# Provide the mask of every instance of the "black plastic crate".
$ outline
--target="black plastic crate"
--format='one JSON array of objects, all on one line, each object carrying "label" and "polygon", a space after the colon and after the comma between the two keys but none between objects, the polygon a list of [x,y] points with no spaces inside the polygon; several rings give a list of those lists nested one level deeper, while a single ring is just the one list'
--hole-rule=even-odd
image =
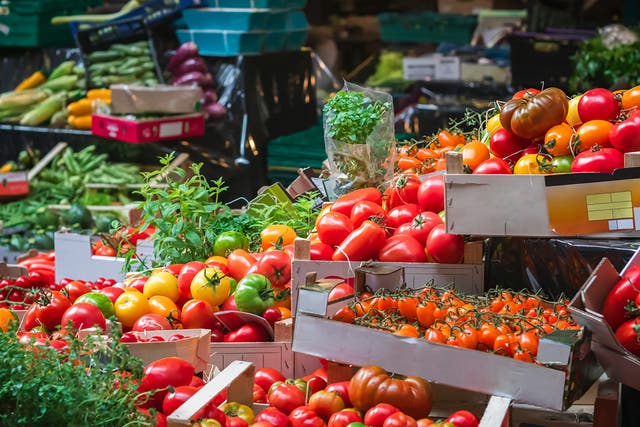
[{"label": "black plastic crate", "polygon": [[91,28],[80,30],[75,34],[76,43],[81,53],[86,70],[86,83],[88,89],[96,87],[92,82],[90,68],[91,62],[88,55],[94,52],[105,50],[117,43],[125,44],[146,41],[150,51],[150,56],[154,66],[154,72],[159,83],[163,83],[164,81],[162,70],[159,63],[157,51],[155,46],[153,30],[149,26],[145,19],[139,18],[124,20],[92,26]]},{"label": "black plastic crate", "polygon": [[577,31],[566,31],[556,30],[555,32],[543,33],[514,32],[509,37],[512,83],[514,90],[531,87],[557,87],[569,91],[569,81],[574,69],[572,58],[583,41],[590,37],[592,33]]}]

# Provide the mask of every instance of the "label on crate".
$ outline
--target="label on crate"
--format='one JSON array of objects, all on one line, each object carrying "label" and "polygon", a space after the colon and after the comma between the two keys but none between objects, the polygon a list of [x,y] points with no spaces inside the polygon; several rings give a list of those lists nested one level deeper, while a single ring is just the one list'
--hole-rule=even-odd
[{"label": "label on crate", "polygon": [[444,57],[435,55],[413,58],[403,58],[403,76],[405,80],[460,80],[460,59],[457,57]]},{"label": "label on crate", "polygon": [[636,177],[629,177],[627,173],[610,175],[604,174],[584,174],[580,182],[576,180],[575,174],[564,176],[546,177],[546,195],[550,230],[559,235],[579,235],[618,232],[634,232],[640,230],[640,169],[623,169],[618,171],[632,171]]},{"label": "label on crate", "polygon": [[13,172],[11,173],[6,173],[0,174],[0,196],[13,196],[24,195],[28,194],[29,190],[29,184],[27,174],[26,172]]}]

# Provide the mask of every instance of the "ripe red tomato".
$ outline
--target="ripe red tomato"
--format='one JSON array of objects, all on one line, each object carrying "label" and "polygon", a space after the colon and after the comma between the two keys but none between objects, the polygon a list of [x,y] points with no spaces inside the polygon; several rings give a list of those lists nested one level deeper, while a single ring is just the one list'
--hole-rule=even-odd
[{"label": "ripe red tomato", "polygon": [[152,394],[145,404],[146,407],[152,406],[161,411],[163,400],[169,386],[174,387],[188,385],[191,381],[195,371],[194,367],[188,362],[181,358],[177,357],[166,357],[150,363],[145,367],[138,391],[142,393],[154,390],[160,390]]},{"label": "ripe red tomato", "polygon": [[429,234],[436,225],[443,223],[442,219],[438,214],[428,211],[419,213],[409,224],[404,224],[398,228],[394,234],[406,234],[411,236],[423,245],[424,245]]},{"label": "ripe red tomato", "polygon": [[331,246],[325,243],[321,242],[312,242],[310,245],[310,260],[331,260],[334,250]]},{"label": "ripe red tomato", "polygon": [[278,321],[282,319],[282,313],[277,307],[271,306],[273,307],[268,307],[261,315],[264,319],[268,321],[272,326]]},{"label": "ripe red tomato", "polygon": [[510,165],[504,160],[499,157],[495,157],[484,161],[473,171],[473,174],[513,174]]},{"label": "ripe red tomato", "polygon": [[399,234],[393,236],[388,239],[380,250],[377,257],[380,261],[387,262],[427,262],[427,257],[425,251],[425,246],[409,234]]},{"label": "ripe red tomato", "polygon": [[416,204],[405,204],[396,207],[392,209],[387,213],[386,220],[386,225],[392,229],[396,229],[403,224],[411,222],[421,211],[421,207]]},{"label": "ripe red tomato", "polygon": [[333,287],[329,293],[328,297],[328,301],[332,301],[347,296],[354,294],[354,290],[352,286],[345,282],[346,283],[341,283]]},{"label": "ripe red tomato", "polygon": [[237,311],[238,309],[235,299],[235,295],[230,295],[223,303],[220,307],[221,312],[222,311]]},{"label": "ripe red tomato", "polygon": [[358,422],[362,422],[362,418],[359,412],[351,408],[347,408],[349,409],[344,409],[331,415],[328,422],[327,427],[347,427],[351,423]]},{"label": "ripe red tomato", "polygon": [[385,420],[390,416],[395,413],[400,412],[397,408],[389,404],[384,403],[380,403],[370,408],[365,414],[364,419],[364,424],[369,427],[382,427]]},{"label": "ripe red tomato", "polygon": [[624,168],[624,155],[619,151],[613,148],[600,148],[581,152],[575,157],[571,167],[571,172],[589,172],[612,173],[615,169]]},{"label": "ripe red tomato", "polygon": [[146,277],[140,277],[135,279],[130,282],[127,286],[133,288],[137,290],[141,293],[143,293],[144,289],[144,285],[146,284],[148,277],[144,276]]},{"label": "ripe red tomato", "polygon": [[271,389],[268,395],[268,404],[278,409],[288,416],[294,409],[304,405],[305,401],[305,395],[300,388],[293,384],[282,383]]},{"label": "ripe red tomato", "polygon": [[286,414],[274,407],[268,407],[256,415],[255,422],[265,422],[269,423],[272,427],[288,427],[289,423],[289,419]]},{"label": "ripe red tomato", "polygon": [[444,210],[444,205],[445,201],[444,196],[444,175],[434,175],[423,181],[418,190],[417,196],[419,205],[422,211],[430,211],[436,213],[436,214]]},{"label": "ripe red tomato", "polygon": [[325,427],[325,424],[322,418],[317,415],[314,410],[306,406],[301,406],[296,408],[289,414],[290,427]]},{"label": "ripe red tomato", "polygon": [[350,217],[351,222],[354,229],[360,226],[364,220],[375,218],[385,218],[385,213],[381,205],[367,200],[365,200],[357,203],[353,206]]},{"label": "ripe red tomato", "polygon": [[224,337],[224,342],[262,342],[269,341],[269,337],[266,331],[259,323],[247,323],[235,330],[227,333]]},{"label": "ripe red tomato", "polygon": [[116,299],[125,291],[121,288],[117,288],[113,286],[108,286],[101,289],[95,291],[95,292],[106,295],[113,302],[111,303],[115,303]]},{"label": "ripe red tomato", "polygon": [[621,122],[614,124],[609,133],[609,139],[612,146],[620,151],[624,153],[638,151],[640,151],[640,116],[635,115]]},{"label": "ripe red tomato", "polygon": [[341,397],[336,392],[321,390],[312,394],[309,399],[307,404],[315,413],[326,421],[331,415],[344,409],[345,405]]},{"label": "ripe red tomato", "polygon": [[134,342],[138,342],[139,341],[137,336],[134,333],[130,332],[125,332],[121,337],[119,340],[119,342],[128,343]]},{"label": "ripe red tomato", "polygon": [[271,282],[272,286],[279,288],[284,287],[291,279],[291,257],[285,251],[275,249],[265,253],[257,263],[257,273],[265,276]]},{"label": "ripe red tomato", "polygon": [[58,291],[52,291],[48,294],[49,298],[49,303],[45,305],[40,305],[35,303],[31,305],[25,314],[24,323],[23,327],[26,331],[40,325],[49,330],[53,330],[60,324],[62,316],[71,305],[71,303],[65,295]]},{"label": "ripe red tomato", "polygon": [[529,140],[521,138],[510,132],[505,129],[499,129],[490,137],[490,151],[496,156],[503,159],[511,161],[516,161],[520,156],[520,152],[526,148],[529,144]]},{"label": "ripe red tomato", "polygon": [[134,323],[132,327],[132,331],[145,331],[164,330],[168,330],[172,329],[171,323],[165,318],[158,314],[148,313],[138,318]]},{"label": "ripe red tomato", "polygon": [[383,423],[383,427],[417,427],[416,420],[412,417],[401,412],[395,412],[385,419]]},{"label": "ripe red tomato", "polygon": [[386,210],[388,211],[397,206],[405,204],[418,204],[417,193],[421,182],[417,175],[403,175],[395,179],[389,187],[384,193],[383,203]]},{"label": "ripe red tomato", "polygon": [[350,216],[353,206],[360,201],[364,200],[368,200],[380,205],[382,205],[382,194],[375,188],[368,187],[355,190],[339,197],[333,204],[330,209],[332,211],[341,213],[348,217]]},{"label": "ripe red tomato", "polygon": [[464,410],[460,410],[453,413],[448,417],[446,421],[451,423],[458,427],[478,427],[479,421],[477,417],[472,413],[468,411]]},{"label": "ripe red tomato", "polygon": [[257,369],[254,374],[254,383],[258,385],[265,390],[269,390],[273,383],[280,381],[285,381],[286,377],[276,369],[272,368],[265,368],[267,367]]},{"label": "ripe red tomato", "polygon": [[265,390],[261,387],[256,384],[254,384],[253,389],[253,402],[256,403],[267,403],[267,394]]},{"label": "ripe red tomato", "polygon": [[[164,397],[162,405],[162,412],[167,415],[169,415],[172,413],[192,396],[200,389],[189,385],[185,385],[183,386],[178,386],[173,389],[173,391],[169,391]],[[199,417],[193,417],[197,419],[201,417]]]},{"label": "ripe red tomato", "polygon": [[354,229],[351,221],[349,217],[341,212],[333,211],[329,211],[321,216],[318,220],[316,226],[318,237],[325,244],[332,246],[339,245],[349,234]]},{"label": "ripe red tomato", "polygon": [[82,281],[74,280],[65,285],[62,289],[62,292],[66,294],[71,302],[73,303],[78,297],[91,291],[88,285],[87,285]]},{"label": "ripe red tomato", "polygon": [[81,302],[73,305],[65,311],[61,319],[60,323],[63,328],[68,326],[70,322],[72,329],[84,329],[96,326],[104,331],[106,327],[106,319],[98,307],[93,304]]},{"label": "ripe red tomato", "polygon": [[464,251],[464,241],[461,235],[448,234],[444,224],[441,225],[435,226],[429,235],[426,245],[427,254],[438,263],[453,264],[459,263],[463,259]]},{"label": "ripe red tomato", "polygon": [[218,321],[215,318],[213,308],[207,301],[193,299],[186,302],[183,306],[180,318],[183,328],[188,329],[214,329]]},{"label": "ripe red tomato", "polygon": [[187,385],[192,386],[198,388],[199,388],[205,385],[205,384],[204,380],[196,375],[195,374],[192,378],[191,382]]},{"label": "ripe red tomato", "polygon": [[178,274],[178,286],[180,294],[183,297],[188,299],[192,298],[190,288],[191,282],[194,276],[201,270],[205,267],[205,264],[199,261],[192,261],[183,265]]},{"label": "ripe red tomato", "polygon": [[595,88],[584,92],[578,103],[578,113],[583,123],[593,120],[603,120],[614,121],[620,112],[620,105],[611,91],[603,88]]}]

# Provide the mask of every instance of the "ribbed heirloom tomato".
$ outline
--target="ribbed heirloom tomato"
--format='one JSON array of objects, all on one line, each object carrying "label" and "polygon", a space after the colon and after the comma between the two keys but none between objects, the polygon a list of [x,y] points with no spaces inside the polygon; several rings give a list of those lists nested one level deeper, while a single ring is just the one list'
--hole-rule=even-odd
[{"label": "ribbed heirloom tomato", "polygon": [[503,127],[508,131],[522,138],[529,139],[543,136],[548,129],[563,122],[567,115],[568,107],[568,101],[565,93],[559,88],[548,88],[537,94],[517,99],[512,99],[503,105],[500,112],[500,120]]}]

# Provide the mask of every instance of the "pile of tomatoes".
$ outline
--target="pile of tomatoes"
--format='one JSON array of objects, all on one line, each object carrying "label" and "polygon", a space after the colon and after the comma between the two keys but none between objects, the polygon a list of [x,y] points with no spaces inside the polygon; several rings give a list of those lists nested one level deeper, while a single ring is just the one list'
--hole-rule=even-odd
[{"label": "pile of tomatoes", "polygon": [[640,85],[631,89],[615,92],[600,88],[595,88],[569,99],[563,91],[553,87],[542,90],[531,88],[517,92],[492,115],[480,131],[483,137],[476,135],[468,142],[462,133],[453,133],[445,130],[424,143],[404,145],[400,148],[398,166],[400,170],[411,173],[424,174],[444,169],[446,165],[444,155],[449,151],[457,151],[462,153],[466,173],[483,174],[540,174],[582,172],[594,172],[609,173],[624,166],[624,153],[640,151]]},{"label": "pile of tomatoes", "polygon": [[447,234],[443,220],[444,198],[444,181],[442,175],[432,176],[422,181],[415,175],[402,175],[394,180],[382,194],[378,189],[369,187],[355,190],[338,198],[335,202],[322,210],[316,221],[316,235],[312,236],[311,251],[311,258],[316,260],[329,259],[336,261],[354,261],[377,260],[387,262],[435,262],[453,264],[461,262],[464,254],[464,241],[462,236]]},{"label": "pile of tomatoes", "polygon": [[155,231],[153,227],[149,226],[142,232],[138,228],[130,227],[124,227],[113,234],[102,234],[98,238],[93,240],[91,245],[92,255],[114,257],[117,255],[123,255],[128,252],[131,248],[136,246],[139,241],[149,239]]},{"label": "pile of tomatoes", "polygon": [[373,294],[362,292],[353,304],[343,307],[333,316],[335,320],[387,331],[395,335],[420,338],[436,343],[495,353],[526,362],[535,362],[540,338],[556,330],[577,330],[581,328],[571,317],[567,307],[568,301],[556,302],[545,301],[539,295],[498,290],[493,290],[482,296],[465,296],[454,291],[427,287],[420,289],[381,290]]}]

